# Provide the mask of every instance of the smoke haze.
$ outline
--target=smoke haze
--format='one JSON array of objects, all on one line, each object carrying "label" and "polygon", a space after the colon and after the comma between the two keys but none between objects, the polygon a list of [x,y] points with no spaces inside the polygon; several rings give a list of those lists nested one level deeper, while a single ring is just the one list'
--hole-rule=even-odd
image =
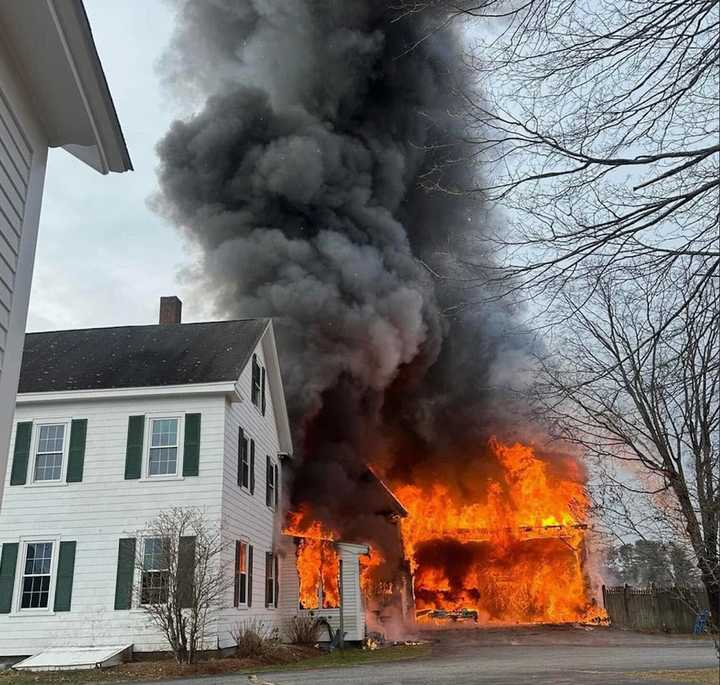
[{"label": "smoke haze", "polygon": [[432,33],[433,20],[425,15],[397,19],[384,0],[184,0],[177,3],[179,24],[163,65],[167,80],[197,106],[194,116],[176,122],[158,146],[160,192],[154,203],[203,253],[194,276],[221,318],[274,317],[298,463],[293,490],[294,503],[312,501],[315,517],[344,525],[348,539],[372,530],[377,490],[363,478],[368,460],[380,466],[390,480],[423,481],[442,469],[450,486],[467,490],[468,447],[475,455],[491,433],[507,439],[517,437],[510,394],[492,385],[498,377],[511,377],[524,358],[529,342],[516,330],[512,308],[503,303],[456,306],[480,299],[477,277],[492,263],[487,210],[478,202],[423,190],[423,181],[439,179],[450,186],[468,183],[474,171],[458,164],[436,171],[445,159],[462,156],[456,145],[459,128],[457,87],[464,87],[460,38],[450,29]]}]

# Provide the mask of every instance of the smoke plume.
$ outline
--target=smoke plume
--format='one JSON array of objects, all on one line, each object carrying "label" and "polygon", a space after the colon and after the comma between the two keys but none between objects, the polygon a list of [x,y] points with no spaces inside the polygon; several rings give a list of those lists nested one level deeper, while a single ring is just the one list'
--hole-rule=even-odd
[{"label": "smoke plume", "polygon": [[473,169],[443,163],[463,156],[457,145],[460,128],[458,90],[465,88],[459,36],[451,29],[435,31],[436,19],[423,14],[399,18],[384,0],[182,0],[177,3],[178,25],[163,66],[168,80],[199,105],[193,116],[175,122],[158,147],[160,192],[155,204],[201,249],[202,259],[195,271],[197,282],[222,317],[274,317],[298,463],[293,492],[294,503],[312,501],[316,517],[344,525],[347,536],[367,534],[374,525],[376,489],[367,484],[365,463],[379,464],[390,479],[422,480],[443,469],[447,480],[465,488],[466,448],[472,445],[474,454],[491,433],[506,435],[513,430],[511,397],[493,385],[500,371],[514,369],[529,343],[514,329],[514,314],[507,304],[481,304],[479,275],[494,262],[487,235],[490,216],[478,199],[460,199],[424,188],[432,180],[454,188],[470,183]]}]

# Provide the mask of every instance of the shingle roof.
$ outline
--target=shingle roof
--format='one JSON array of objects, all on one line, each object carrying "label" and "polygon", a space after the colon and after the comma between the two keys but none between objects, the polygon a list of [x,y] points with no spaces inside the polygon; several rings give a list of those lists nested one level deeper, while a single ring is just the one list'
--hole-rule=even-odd
[{"label": "shingle roof", "polygon": [[267,325],[268,319],[250,319],[233,321],[168,325],[129,326],[32,333],[26,334],[18,392],[25,393],[86,389],[98,389],[179,385],[237,380]]}]

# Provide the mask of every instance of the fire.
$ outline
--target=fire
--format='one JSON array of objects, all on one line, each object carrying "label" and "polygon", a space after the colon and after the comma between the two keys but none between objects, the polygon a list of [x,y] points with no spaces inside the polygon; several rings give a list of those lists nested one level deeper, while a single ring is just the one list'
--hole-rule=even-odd
[{"label": "fire", "polygon": [[581,620],[591,607],[586,576],[582,573],[588,499],[576,468],[572,463],[564,465],[564,475],[553,473],[549,464],[538,458],[532,448],[521,444],[507,445],[492,440],[490,448],[499,468],[479,486],[485,496],[474,501],[460,500],[444,483],[436,482],[428,486],[398,485],[392,489],[409,513],[401,523],[403,544],[413,572],[416,604],[420,616],[433,616],[433,611],[471,611],[479,620],[505,622],[559,622]]},{"label": "fire", "polygon": [[325,608],[335,608],[339,606],[339,557],[334,545],[335,533],[317,521],[313,521],[306,510],[302,508],[288,514],[286,527],[283,532],[296,538],[297,549],[296,560],[299,582],[299,601],[302,608],[306,609]]}]

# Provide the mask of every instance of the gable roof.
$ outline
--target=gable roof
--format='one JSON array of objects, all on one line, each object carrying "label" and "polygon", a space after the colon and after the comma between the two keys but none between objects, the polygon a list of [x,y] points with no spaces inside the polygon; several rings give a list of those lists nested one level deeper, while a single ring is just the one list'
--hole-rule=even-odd
[{"label": "gable roof", "polygon": [[269,324],[268,318],[230,321],[165,325],[127,326],[32,333],[26,334],[19,386],[19,393],[180,385],[229,381],[236,381]]}]

